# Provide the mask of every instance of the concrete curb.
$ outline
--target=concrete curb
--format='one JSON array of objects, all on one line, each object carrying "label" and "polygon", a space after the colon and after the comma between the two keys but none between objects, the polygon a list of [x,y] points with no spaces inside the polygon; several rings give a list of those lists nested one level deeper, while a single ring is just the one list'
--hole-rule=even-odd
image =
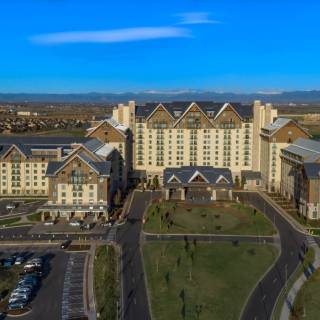
[{"label": "concrete curb", "polygon": [[183,236],[190,237],[198,236],[205,237],[228,237],[247,238],[262,238],[260,239],[267,238],[277,238],[277,234],[271,236],[255,235],[246,235],[226,234],[195,234],[197,233],[191,234],[168,234],[154,233],[150,233],[142,231],[142,234],[150,236],[166,236],[171,237],[178,236],[185,237]]},{"label": "concrete curb", "polygon": [[[294,302],[300,290],[304,284],[308,281],[311,276],[320,266],[320,249],[317,244],[312,242],[310,245],[313,249],[315,253],[315,258],[313,263],[312,263],[314,270],[309,267],[307,271],[308,271],[309,275],[308,275],[304,272],[299,276],[291,287],[285,298],[285,300],[281,310],[280,319],[281,320],[289,320],[291,313],[291,309],[294,305]],[[308,238],[308,242],[310,243],[310,241]]]},{"label": "concrete curb", "polygon": [[292,217],[279,205],[271,198],[266,194],[263,192],[259,191],[258,194],[266,201],[275,209],[280,213],[282,217],[286,219],[287,221],[296,231],[306,235],[310,235],[309,234],[306,230],[306,228],[299,223]]}]

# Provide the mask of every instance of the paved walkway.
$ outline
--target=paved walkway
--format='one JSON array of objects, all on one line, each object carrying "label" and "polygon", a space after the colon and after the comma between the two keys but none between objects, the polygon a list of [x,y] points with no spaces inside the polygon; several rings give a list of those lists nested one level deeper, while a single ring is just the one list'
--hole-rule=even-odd
[{"label": "paved walkway", "polygon": [[87,297],[89,310],[87,310],[87,312],[89,320],[96,320],[96,309],[95,305],[94,284],[94,262],[96,246],[95,244],[92,244],[90,250],[88,254],[88,270],[86,286],[87,286]]},{"label": "paved walkway", "polygon": [[313,237],[308,236],[307,238],[308,246],[312,248],[314,248],[313,249],[315,253],[315,260],[313,264],[306,270],[304,272],[296,281],[293,285],[288,294],[284,304],[281,311],[280,320],[289,320],[290,316],[290,314],[294,305],[294,301],[299,291],[304,284],[309,278],[315,270],[317,270],[320,266],[320,249]]}]

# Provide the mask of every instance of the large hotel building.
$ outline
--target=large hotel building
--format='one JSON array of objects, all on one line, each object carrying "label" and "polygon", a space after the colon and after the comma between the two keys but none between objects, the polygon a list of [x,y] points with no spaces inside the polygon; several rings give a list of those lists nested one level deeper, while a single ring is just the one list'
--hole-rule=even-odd
[{"label": "large hotel building", "polygon": [[[134,185],[138,182],[161,186],[166,199],[174,198],[185,199],[197,197],[200,189],[202,197],[206,195],[212,200],[231,198],[233,186],[278,192],[291,199],[304,215],[312,219],[320,218],[320,200],[311,186],[316,186],[320,177],[318,172],[320,160],[317,156],[320,151],[319,144],[311,142],[309,133],[298,125],[294,120],[278,117],[276,109],[270,104],[262,104],[259,100],[250,105],[235,103],[194,102],[148,103],[140,107],[131,100],[127,105],[121,104],[114,108],[112,115],[102,119],[93,121],[84,138],[0,137],[0,192],[2,197],[43,196],[48,198],[48,202],[43,206],[42,211],[53,216],[82,217],[89,212],[99,215],[107,215],[114,202],[115,197],[124,192],[130,184]],[[315,155],[304,159],[311,151]]]},{"label": "large hotel building", "polygon": [[118,122],[122,122],[133,131],[133,167],[135,171],[146,175],[147,180],[152,180],[156,176],[162,183],[164,169],[171,167],[194,166],[208,166],[231,169],[234,179],[241,179],[241,171],[247,171],[260,172],[260,134],[261,128],[272,123],[277,116],[277,110],[270,104],[263,105],[258,101],[253,105],[244,105],[236,103],[191,102],[157,103],[148,104],[144,106],[135,106],[134,102],[130,102],[128,106],[121,105],[113,111],[113,116]]}]

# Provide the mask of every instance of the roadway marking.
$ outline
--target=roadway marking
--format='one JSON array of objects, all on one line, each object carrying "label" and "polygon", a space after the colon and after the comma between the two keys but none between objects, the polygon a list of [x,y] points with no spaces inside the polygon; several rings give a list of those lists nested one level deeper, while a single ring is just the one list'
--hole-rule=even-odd
[{"label": "roadway marking", "polygon": [[277,280],[277,278],[274,278],[273,282],[274,284]]},{"label": "roadway marking", "polygon": [[136,306],[137,301],[136,303],[136,298],[134,298],[134,303]]},{"label": "roadway marking", "polygon": [[83,278],[84,266],[86,254],[80,253],[72,253],[70,255],[65,274],[63,293],[62,310],[62,320],[66,320],[71,318],[78,317],[80,318],[85,316],[83,296]]}]

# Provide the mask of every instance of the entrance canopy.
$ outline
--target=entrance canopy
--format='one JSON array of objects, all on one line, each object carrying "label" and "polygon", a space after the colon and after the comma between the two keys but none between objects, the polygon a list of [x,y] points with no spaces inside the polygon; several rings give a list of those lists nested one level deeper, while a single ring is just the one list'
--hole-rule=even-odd
[{"label": "entrance canopy", "polygon": [[232,175],[230,169],[226,168],[219,168],[199,166],[186,166],[178,168],[166,168],[164,171],[164,188],[189,188],[194,190],[198,190],[203,188],[218,189],[231,189],[233,186],[233,182]]}]

